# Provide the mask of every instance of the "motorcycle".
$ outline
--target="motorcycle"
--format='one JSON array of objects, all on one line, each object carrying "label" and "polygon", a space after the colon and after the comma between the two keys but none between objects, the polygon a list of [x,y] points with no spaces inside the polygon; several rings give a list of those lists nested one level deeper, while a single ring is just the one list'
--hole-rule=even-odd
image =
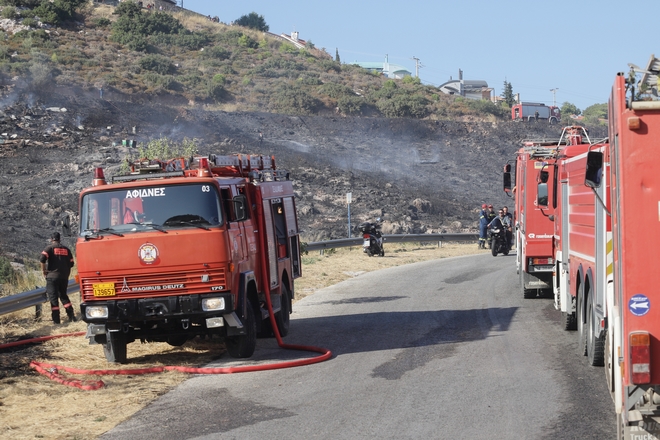
[{"label": "motorcycle", "polygon": [[380,229],[381,225],[381,219],[377,217],[376,222],[364,222],[359,225],[359,229],[363,235],[363,252],[370,256],[377,255],[384,256],[385,254],[383,245],[384,239],[382,236]]},{"label": "motorcycle", "polygon": [[509,248],[507,244],[506,229],[501,227],[489,228],[488,233],[489,245],[491,252],[494,257],[501,253],[507,256],[509,252]]}]

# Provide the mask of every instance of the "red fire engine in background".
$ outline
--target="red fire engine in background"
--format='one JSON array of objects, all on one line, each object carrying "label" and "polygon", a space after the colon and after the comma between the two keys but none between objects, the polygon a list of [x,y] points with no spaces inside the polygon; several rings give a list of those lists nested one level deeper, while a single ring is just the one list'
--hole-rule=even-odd
[{"label": "red fire engine in background", "polygon": [[513,192],[515,197],[514,221],[517,252],[516,266],[524,298],[531,298],[552,288],[553,258],[553,237],[554,231],[547,200],[553,198],[552,187],[547,184],[554,179],[554,168],[557,146],[557,142],[533,141],[525,141],[515,157],[515,183],[512,182],[510,164],[505,165],[504,188],[507,193]]},{"label": "red fire engine in background", "polygon": [[177,346],[196,336],[218,337],[225,341],[230,357],[251,357],[255,349],[257,333],[272,334],[265,296],[271,300],[279,334],[284,337],[288,332],[295,277],[302,275],[297,220],[292,184],[285,171],[276,169],[274,158],[258,156],[210,156],[166,161],[142,160],[133,163],[131,174],[113,177],[112,183],[107,182],[102,169],[96,169],[93,186],[83,191],[80,197],[80,223],[76,248],[82,300],[81,310],[90,343],[102,344],[108,362],[126,362],[127,344],[136,340],[162,342]]},{"label": "red fire engine in background", "polygon": [[549,122],[551,124],[559,123],[561,120],[561,113],[559,107],[553,106],[546,106],[545,104],[541,103],[522,102],[512,105],[511,112],[512,120],[525,121],[529,121],[537,119]]}]

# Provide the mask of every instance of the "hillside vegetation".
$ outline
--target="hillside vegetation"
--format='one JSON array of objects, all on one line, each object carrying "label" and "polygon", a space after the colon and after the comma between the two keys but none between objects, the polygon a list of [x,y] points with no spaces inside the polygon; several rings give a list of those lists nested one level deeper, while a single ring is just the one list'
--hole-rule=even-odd
[{"label": "hillside vegetation", "polygon": [[[54,84],[104,90],[104,94],[157,95],[164,99],[177,99],[182,104],[203,104],[226,111],[265,111],[298,115],[331,114],[447,119],[469,116],[492,120],[506,116],[507,111],[488,101],[475,101],[443,94],[434,87],[421,84],[417,78],[394,80],[383,78],[355,65],[342,64],[309,42],[305,49],[299,49],[271,34],[210,21],[206,17],[187,11],[172,12],[148,11],[131,2],[122,2],[117,8],[89,3],[82,0],[57,0],[50,2],[31,0],[1,0],[2,16],[11,20],[4,23],[5,32],[0,38],[4,43],[0,48],[0,72],[5,83],[15,76],[27,79],[31,91],[47,94]],[[53,24],[43,28],[37,26],[41,21]]]}]

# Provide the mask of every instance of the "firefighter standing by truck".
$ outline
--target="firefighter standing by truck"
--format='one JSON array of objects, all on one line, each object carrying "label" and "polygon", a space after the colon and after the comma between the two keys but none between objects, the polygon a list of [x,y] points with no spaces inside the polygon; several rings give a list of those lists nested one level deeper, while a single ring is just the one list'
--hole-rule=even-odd
[{"label": "firefighter standing by truck", "polygon": [[67,294],[68,280],[70,271],[74,264],[73,256],[70,250],[65,246],[60,243],[60,233],[54,232],[51,236],[51,244],[41,253],[40,260],[42,271],[47,283],[46,290],[47,296],[51,306],[52,319],[55,324],[60,324],[60,315],[59,300],[61,300],[70,322],[76,322],[75,314],[70,300]]}]

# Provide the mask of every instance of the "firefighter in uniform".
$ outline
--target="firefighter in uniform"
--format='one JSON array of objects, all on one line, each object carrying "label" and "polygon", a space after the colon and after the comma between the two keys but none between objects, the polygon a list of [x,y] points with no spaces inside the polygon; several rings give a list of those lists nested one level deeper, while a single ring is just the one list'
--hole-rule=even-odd
[{"label": "firefighter in uniform", "polygon": [[483,204],[480,214],[479,223],[479,240],[478,245],[479,249],[485,249],[487,229],[487,226],[490,222],[488,218],[487,209],[487,205]]},{"label": "firefighter in uniform", "polygon": [[73,256],[70,250],[65,246],[60,243],[60,233],[54,232],[51,236],[51,244],[41,253],[40,260],[42,272],[46,279],[46,291],[48,299],[51,305],[52,319],[55,324],[60,324],[60,310],[58,300],[61,300],[70,322],[76,322],[75,314],[70,300],[67,294],[68,280],[71,268],[74,264]]}]

